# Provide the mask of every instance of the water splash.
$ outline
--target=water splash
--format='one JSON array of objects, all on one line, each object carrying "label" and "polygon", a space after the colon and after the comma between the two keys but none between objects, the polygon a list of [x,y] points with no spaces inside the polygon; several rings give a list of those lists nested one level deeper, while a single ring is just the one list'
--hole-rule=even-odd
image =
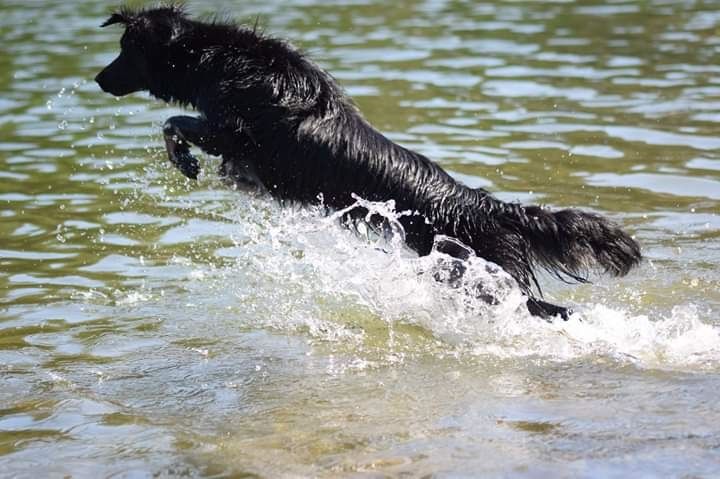
[{"label": "water splash", "polygon": [[[376,203],[357,198],[353,207],[327,215],[324,208],[282,207],[262,196],[241,195],[223,216],[234,224],[233,246],[214,253],[232,261],[221,268],[200,266],[187,276],[192,289],[203,289],[197,294],[207,294],[209,284],[215,284],[215,292],[231,302],[246,326],[298,331],[316,339],[341,344],[362,359],[363,352],[381,336],[391,335],[396,328],[412,327],[428,338],[421,353],[569,361],[581,358],[606,358],[647,368],[717,368],[720,364],[720,329],[705,321],[700,311],[692,305],[679,305],[662,318],[632,312],[622,303],[605,305],[591,303],[577,305],[570,321],[555,320],[548,323],[527,313],[526,298],[513,279],[497,266],[473,255],[464,262],[435,250],[421,258],[404,246],[399,216],[392,203]],[[386,226],[380,229],[361,222],[344,229],[337,224],[351,208],[364,208],[367,219],[382,217]],[[418,342],[383,342],[388,358],[399,351],[407,354]],[[460,261],[464,274],[452,277]]]}]

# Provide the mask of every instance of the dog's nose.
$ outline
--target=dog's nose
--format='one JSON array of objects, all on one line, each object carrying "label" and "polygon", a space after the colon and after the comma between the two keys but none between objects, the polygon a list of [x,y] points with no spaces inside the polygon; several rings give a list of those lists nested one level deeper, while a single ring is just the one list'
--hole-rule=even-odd
[{"label": "dog's nose", "polygon": [[103,77],[103,72],[99,72],[94,79],[96,83],[97,83],[103,92],[110,93],[107,88],[107,87],[104,76]]}]

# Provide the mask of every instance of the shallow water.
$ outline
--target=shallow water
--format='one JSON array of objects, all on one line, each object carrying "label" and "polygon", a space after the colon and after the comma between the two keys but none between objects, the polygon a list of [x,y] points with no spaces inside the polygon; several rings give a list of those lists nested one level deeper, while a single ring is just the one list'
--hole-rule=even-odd
[{"label": "shallow water", "polygon": [[177,110],[138,94],[117,101],[101,92],[91,78],[116,55],[119,29],[98,29],[109,10],[95,1],[4,1],[0,6],[0,330],[0,477],[141,477],[164,476],[303,477],[717,477],[720,473],[720,319],[720,136],[720,3],[712,1],[403,2],[355,1],[330,6],[318,1],[194,2],[192,12],[226,12],[294,41],[334,74],[374,124],[398,142],[429,155],[469,185],[487,187],[503,199],[591,209],[612,217],[639,239],[647,260],[621,281],[599,277],[590,285],[568,286],[542,278],[549,299],[575,308],[573,320],[548,324],[524,313],[519,295],[474,259],[469,272],[502,289],[505,300],[495,308],[427,279],[439,255],[419,259],[395,244],[361,239],[310,209],[282,208],[267,198],[226,188],[213,174],[217,160],[205,157],[206,173],[194,184],[167,166],[158,125]]}]

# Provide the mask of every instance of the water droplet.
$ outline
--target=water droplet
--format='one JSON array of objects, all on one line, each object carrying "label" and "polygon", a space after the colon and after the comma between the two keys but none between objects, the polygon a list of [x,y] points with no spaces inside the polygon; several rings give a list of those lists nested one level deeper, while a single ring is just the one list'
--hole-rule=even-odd
[{"label": "water droplet", "polygon": [[62,120],[58,125],[58,129],[60,130],[64,130],[68,127],[68,123],[67,120]]}]

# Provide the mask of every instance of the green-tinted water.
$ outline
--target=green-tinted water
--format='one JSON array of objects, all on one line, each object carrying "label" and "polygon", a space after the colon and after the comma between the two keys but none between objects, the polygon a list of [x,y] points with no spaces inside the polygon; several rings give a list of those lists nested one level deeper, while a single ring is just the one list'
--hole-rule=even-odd
[{"label": "green-tinted water", "polygon": [[646,262],[627,278],[578,287],[546,282],[552,300],[574,305],[579,315],[567,324],[545,324],[512,307],[492,313],[416,273],[425,264],[402,251],[385,254],[309,211],[282,209],[266,198],[229,190],[209,172],[193,184],[166,165],[158,125],[177,111],[141,94],[115,101],[90,80],[118,51],[119,29],[98,29],[109,7],[92,1],[3,0],[0,11],[0,477],[260,476],[265,477],[480,477],[716,477],[720,472],[720,375],[720,215],[720,1],[639,0],[558,2],[353,1],[334,6],[322,1],[216,1],[191,4],[193,13],[225,12],[250,22],[257,14],[265,28],[300,45],[341,82],[373,124],[396,140],[434,158],[468,184],[487,187],[504,199],[595,209],[621,222],[643,245]]}]

